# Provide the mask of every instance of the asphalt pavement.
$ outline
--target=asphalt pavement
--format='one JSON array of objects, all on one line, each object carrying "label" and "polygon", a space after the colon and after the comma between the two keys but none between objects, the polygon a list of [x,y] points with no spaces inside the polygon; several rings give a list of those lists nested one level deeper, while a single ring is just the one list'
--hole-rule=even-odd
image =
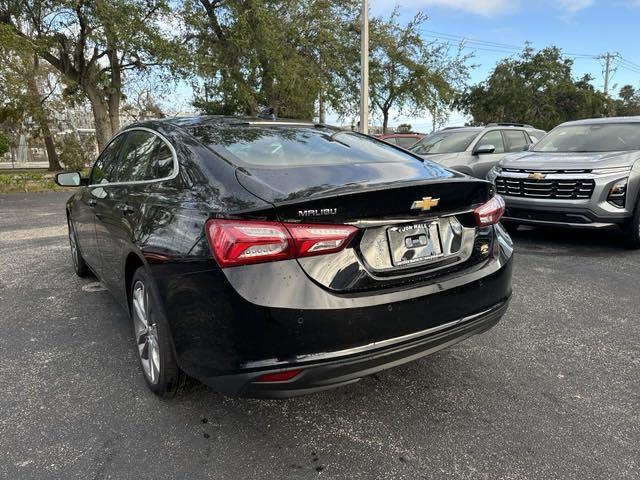
[{"label": "asphalt pavement", "polygon": [[640,252],[625,250],[616,234],[527,229],[517,233],[513,300],[507,314],[496,328],[427,358],[376,375],[349,386],[315,395],[280,401],[226,398],[204,387],[176,400],[160,400],[147,390],[136,358],[128,317],[95,279],[78,279],[71,268],[64,213],[65,193],[0,195],[0,478],[15,479],[441,479],[640,479]]}]

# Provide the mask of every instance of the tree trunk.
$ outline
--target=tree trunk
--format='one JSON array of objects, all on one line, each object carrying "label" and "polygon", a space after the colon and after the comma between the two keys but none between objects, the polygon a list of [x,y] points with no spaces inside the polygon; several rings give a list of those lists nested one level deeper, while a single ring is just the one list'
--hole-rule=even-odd
[{"label": "tree trunk", "polygon": [[55,149],[55,145],[50,131],[48,125],[45,127],[41,127],[42,131],[49,164],[48,171],[57,171],[61,170],[61,167],[57,153]]},{"label": "tree trunk", "polygon": [[106,102],[102,100],[95,89],[88,87],[85,90],[91,106],[93,114],[96,131],[95,135],[99,150],[102,151],[113,135],[112,125],[109,113],[109,109]]},{"label": "tree trunk", "polygon": [[389,111],[388,109],[384,109],[382,110],[383,116],[383,134],[386,134],[388,129]]},{"label": "tree trunk", "polygon": [[326,122],[326,116],[325,105],[324,92],[322,89],[319,96],[319,122],[323,124]]}]

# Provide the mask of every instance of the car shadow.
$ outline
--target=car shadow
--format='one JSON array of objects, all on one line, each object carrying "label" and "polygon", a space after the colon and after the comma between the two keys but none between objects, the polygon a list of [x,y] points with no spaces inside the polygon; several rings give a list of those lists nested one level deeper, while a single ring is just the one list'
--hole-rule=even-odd
[{"label": "car shadow", "polygon": [[626,245],[623,233],[618,230],[589,230],[546,227],[521,226],[516,232],[510,234],[517,248],[522,246],[531,250],[541,250],[548,247],[554,247],[561,250],[566,249],[568,253],[574,254],[582,252],[587,253],[591,251],[601,254],[630,251]]}]

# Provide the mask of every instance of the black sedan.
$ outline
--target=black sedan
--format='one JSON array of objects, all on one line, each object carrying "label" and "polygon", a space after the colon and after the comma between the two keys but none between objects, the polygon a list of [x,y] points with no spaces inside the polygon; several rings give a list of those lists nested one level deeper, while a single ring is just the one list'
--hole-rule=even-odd
[{"label": "black sedan", "polygon": [[262,397],[282,397],[303,394],[354,382],[363,376],[419,358],[493,327],[504,314],[511,294],[512,242],[499,223],[505,205],[490,183],[453,172],[372,137],[313,123],[233,117],[203,117],[146,122],[131,126],[118,133],[99,156],[87,179],[74,172],[57,175],[59,185],[80,186],[66,204],[73,264],[78,275],[95,274],[131,315],[135,342],[146,381],[153,392],[166,397],[180,393],[194,378],[226,394]]}]

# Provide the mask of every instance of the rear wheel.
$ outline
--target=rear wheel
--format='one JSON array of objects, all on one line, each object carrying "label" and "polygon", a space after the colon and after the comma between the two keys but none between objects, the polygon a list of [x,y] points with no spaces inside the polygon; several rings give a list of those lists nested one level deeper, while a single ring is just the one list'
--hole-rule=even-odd
[{"label": "rear wheel", "polygon": [[148,386],[156,395],[169,398],[184,392],[192,383],[190,378],[178,368],[172,348],[168,323],[159,304],[158,297],[150,278],[142,266],[134,274],[131,286],[131,310],[134,338],[141,368]]},{"label": "rear wheel", "polygon": [[79,277],[85,277],[89,276],[91,272],[82,255],[80,251],[76,233],[72,222],[70,218],[68,218],[68,232],[71,254],[72,259],[75,272]]}]

